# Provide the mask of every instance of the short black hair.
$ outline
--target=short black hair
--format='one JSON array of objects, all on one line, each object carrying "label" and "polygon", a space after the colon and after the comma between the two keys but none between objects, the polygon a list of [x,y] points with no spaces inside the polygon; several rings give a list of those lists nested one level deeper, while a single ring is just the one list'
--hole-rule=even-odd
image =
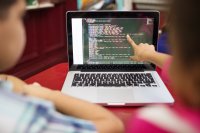
[{"label": "short black hair", "polygon": [[16,0],[0,0],[0,19],[7,17],[6,16],[6,14],[10,7],[18,1]]}]

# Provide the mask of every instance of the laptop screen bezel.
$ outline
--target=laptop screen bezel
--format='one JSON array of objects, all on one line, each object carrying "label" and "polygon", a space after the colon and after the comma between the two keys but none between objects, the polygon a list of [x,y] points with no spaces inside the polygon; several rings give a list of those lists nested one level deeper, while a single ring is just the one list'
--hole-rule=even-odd
[{"label": "laptop screen bezel", "polygon": [[[73,64],[73,50],[72,33],[72,18],[152,18],[154,19],[153,36],[153,44],[155,47],[156,52],[157,50],[158,31],[159,25],[159,18],[160,14],[159,11],[149,11],[151,10],[146,11],[142,11],[136,10],[138,11],[69,11],[66,13],[67,25],[67,42],[68,56],[69,70],[75,70],[82,67],[83,65],[87,65],[88,64],[79,65],[75,64]],[[151,68],[155,69],[156,67],[154,64],[150,63]],[[136,65],[134,64],[129,64],[132,65]],[[110,64],[105,64],[108,65]],[[113,63],[112,65],[114,65]]]}]

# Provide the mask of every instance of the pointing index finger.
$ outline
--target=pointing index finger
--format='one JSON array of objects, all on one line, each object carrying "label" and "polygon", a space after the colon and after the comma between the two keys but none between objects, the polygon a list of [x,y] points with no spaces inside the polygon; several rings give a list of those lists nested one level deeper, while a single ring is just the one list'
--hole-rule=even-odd
[{"label": "pointing index finger", "polygon": [[136,48],[137,46],[135,42],[133,41],[129,35],[127,35],[127,39],[129,43],[130,43],[133,48]]}]

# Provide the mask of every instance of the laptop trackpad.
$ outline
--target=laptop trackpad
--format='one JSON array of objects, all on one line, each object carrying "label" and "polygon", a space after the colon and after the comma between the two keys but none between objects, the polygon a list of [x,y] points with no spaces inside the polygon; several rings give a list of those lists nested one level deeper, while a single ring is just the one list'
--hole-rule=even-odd
[{"label": "laptop trackpad", "polygon": [[107,88],[103,89],[98,89],[98,94],[97,92],[98,97],[98,101],[101,103],[126,103],[133,102],[133,89],[121,88],[116,88],[118,89],[114,88]]}]

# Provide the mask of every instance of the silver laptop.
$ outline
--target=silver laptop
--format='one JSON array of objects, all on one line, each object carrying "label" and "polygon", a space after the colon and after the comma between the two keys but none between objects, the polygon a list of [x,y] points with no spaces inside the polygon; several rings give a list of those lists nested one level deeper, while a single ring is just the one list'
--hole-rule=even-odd
[{"label": "silver laptop", "polygon": [[133,38],[136,43],[145,43],[154,44],[157,48],[157,43],[159,19],[159,12],[155,11],[133,11],[129,12],[119,11],[84,12],[80,11],[75,11],[71,12],[67,12],[68,57],[69,59],[69,70],[61,92],[84,100],[107,106],[137,106],[155,103],[166,103],[170,104],[174,103],[174,100],[170,93],[157,73],[154,65],[148,62],[138,62],[132,61],[128,58],[134,54],[130,44],[127,42],[126,35],[129,34]]}]

